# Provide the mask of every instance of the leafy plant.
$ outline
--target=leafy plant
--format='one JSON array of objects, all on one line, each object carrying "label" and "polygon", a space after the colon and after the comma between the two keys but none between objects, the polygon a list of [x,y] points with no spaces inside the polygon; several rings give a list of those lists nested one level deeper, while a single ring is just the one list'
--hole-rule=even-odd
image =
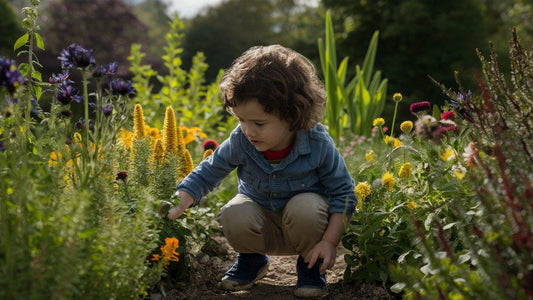
[{"label": "leafy plant", "polygon": [[356,65],[356,76],[347,83],[346,76],[348,65],[348,57],[345,57],[337,67],[335,40],[330,11],[328,11],[326,17],[326,32],[325,41],[318,39],[318,44],[321,64],[328,101],[326,113],[326,122],[329,128],[329,132],[336,141],[348,130],[357,135],[369,136],[372,127],[370,121],[379,116],[383,111],[387,87],[387,79],[381,80],[381,71],[373,71],[379,33],[376,31],[373,35],[363,62],[363,66]]}]

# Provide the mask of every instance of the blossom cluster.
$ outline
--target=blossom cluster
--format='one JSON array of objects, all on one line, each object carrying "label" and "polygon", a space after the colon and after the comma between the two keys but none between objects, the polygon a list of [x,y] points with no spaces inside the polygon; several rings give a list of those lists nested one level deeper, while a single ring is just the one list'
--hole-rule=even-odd
[{"label": "blossom cluster", "polygon": [[4,87],[8,92],[9,94],[13,94],[20,85],[24,85],[28,80],[26,77],[21,75],[17,68],[16,63],[13,59],[3,58],[5,57],[0,57],[0,87]]}]

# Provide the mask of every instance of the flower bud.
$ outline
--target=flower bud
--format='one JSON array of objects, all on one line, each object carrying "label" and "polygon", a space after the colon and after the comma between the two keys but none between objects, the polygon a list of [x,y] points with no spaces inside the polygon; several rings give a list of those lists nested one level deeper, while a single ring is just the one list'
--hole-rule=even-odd
[{"label": "flower bud", "polygon": [[393,101],[396,102],[401,102],[403,98],[402,94],[400,93],[395,93],[393,96]]},{"label": "flower bud", "polygon": [[38,6],[40,4],[40,0],[31,0],[31,4],[34,6]]}]

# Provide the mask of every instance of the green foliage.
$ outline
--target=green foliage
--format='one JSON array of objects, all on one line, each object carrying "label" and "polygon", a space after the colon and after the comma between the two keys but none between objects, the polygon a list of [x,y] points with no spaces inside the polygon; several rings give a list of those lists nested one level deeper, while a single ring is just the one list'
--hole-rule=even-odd
[{"label": "green foliage", "polygon": [[17,17],[10,4],[6,0],[2,0],[0,3],[0,18],[2,21],[0,24],[0,55],[11,56],[13,53],[12,46],[16,40],[23,32],[21,27],[18,22]]},{"label": "green foliage", "polygon": [[380,71],[373,73],[374,64],[377,48],[378,32],[375,32],[371,40],[361,70],[360,65],[356,65],[356,76],[346,85],[346,77],[349,57],[345,57],[337,68],[335,39],[329,10],[326,16],[326,35],[324,44],[320,38],[318,44],[322,69],[328,101],[326,115],[326,123],[329,128],[330,135],[337,141],[346,129],[355,134],[369,136],[371,128],[371,121],[382,113],[386,97],[387,79],[382,80]]},{"label": "green foliage", "polygon": [[[164,109],[168,106],[173,106],[177,112],[180,125],[191,127],[196,126],[201,128],[203,132],[212,138],[221,139],[229,134],[234,125],[233,117],[225,112],[218,89],[219,79],[210,84],[206,84],[205,73],[208,67],[206,63],[204,54],[200,52],[195,55],[192,60],[192,65],[189,71],[185,71],[182,67],[182,55],[181,41],[183,37],[183,24],[176,15],[170,24],[170,31],[165,35],[166,42],[165,53],[162,57],[165,66],[168,71],[165,75],[159,74],[149,65],[143,65],[142,60],[144,56],[139,45],[132,45],[131,54],[128,58],[131,64],[130,70],[134,76],[134,85],[138,92],[137,100],[148,113],[146,116],[147,122],[161,128],[162,120],[160,116],[164,116]],[[153,87],[149,80],[154,76],[162,87],[157,93],[153,93]]]},{"label": "green foliage", "polygon": [[[518,40],[515,29],[510,44],[511,74],[509,80],[501,73],[493,47],[488,60],[478,51],[485,78],[478,78],[481,94],[475,95],[465,91],[460,84],[457,93],[441,86],[456,110],[473,128],[471,135],[473,142],[470,146],[468,157],[472,167],[468,180],[472,194],[451,206],[446,217],[434,215],[427,223],[436,226],[436,230],[416,224],[417,233],[422,241],[420,261],[425,265],[419,269],[420,264],[403,267],[399,272],[405,273],[399,278],[408,298],[433,298],[443,296],[448,297],[502,299],[529,299],[533,291],[532,280],[533,220],[531,216],[531,186],[533,170],[531,119],[529,115],[532,104],[532,60],[531,51],[524,50]],[[446,229],[451,227],[457,232],[455,237],[446,234]]]}]

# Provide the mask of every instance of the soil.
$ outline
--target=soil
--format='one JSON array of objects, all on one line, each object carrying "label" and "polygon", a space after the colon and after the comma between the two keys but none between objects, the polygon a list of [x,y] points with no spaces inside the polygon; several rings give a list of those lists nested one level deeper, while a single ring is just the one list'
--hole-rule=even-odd
[{"label": "soil", "polygon": [[[150,300],[161,300],[196,299],[200,300],[213,299],[267,299],[272,300],[299,299],[292,295],[297,278],[295,269],[297,256],[270,256],[270,266],[268,274],[250,289],[245,291],[229,292],[218,289],[217,285],[221,277],[233,264],[236,258],[236,254],[223,237],[216,237],[203,247],[202,252],[191,260],[191,275],[190,282],[181,289],[173,289],[163,295],[158,293],[151,294]],[[322,299],[387,299],[391,297],[383,287],[365,284],[343,284],[343,275],[346,265],[344,258],[346,250],[340,245],[337,251],[337,257],[335,266],[326,272],[329,294]]]}]

